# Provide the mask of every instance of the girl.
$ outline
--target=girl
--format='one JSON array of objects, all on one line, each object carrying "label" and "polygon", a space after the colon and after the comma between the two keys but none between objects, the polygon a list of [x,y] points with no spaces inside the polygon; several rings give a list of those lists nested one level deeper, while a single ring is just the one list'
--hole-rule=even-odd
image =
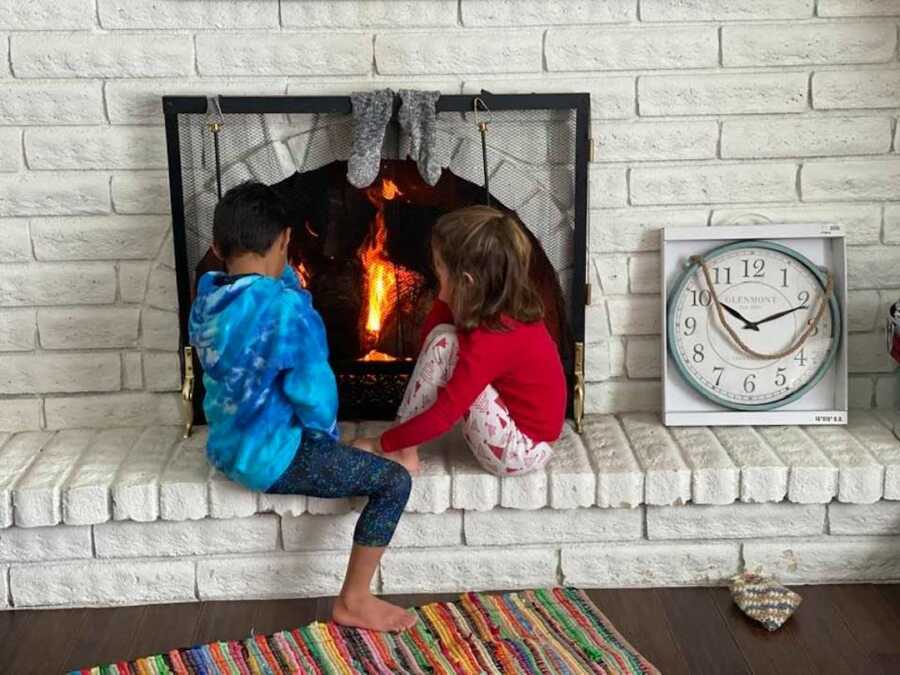
[{"label": "girl", "polygon": [[423,327],[423,347],[398,413],[398,423],[377,439],[368,439],[360,445],[380,449],[415,473],[418,466],[417,446],[448,431],[460,419],[467,444],[483,468],[497,476],[518,475],[543,467],[552,455],[551,443],[558,438],[563,428],[566,399],[566,383],[558,351],[544,324],[540,298],[529,282],[530,242],[513,217],[487,206],[472,206],[448,214],[437,221],[431,238],[434,268],[440,284],[439,295]]}]

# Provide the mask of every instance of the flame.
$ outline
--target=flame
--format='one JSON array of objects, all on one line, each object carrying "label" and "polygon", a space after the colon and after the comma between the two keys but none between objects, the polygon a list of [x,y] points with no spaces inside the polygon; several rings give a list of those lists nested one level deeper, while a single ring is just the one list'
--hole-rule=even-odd
[{"label": "flame", "polygon": [[299,262],[294,265],[294,270],[297,275],[299,283],[304,288],[308,288],[309,277],[309,273],[305,266],[302,262]]},{"label": "flame", "polygon": [[396,304],[397,274],[396,267],[387,257],[386,244],[387,232],[384,213],[384,206],[386,202],[394,199],[403,194],[394,182],[386,178],[367,190],[367,197],[378,208],[372,223],[369,237],[360,255],[365,273],[366,312],[365,331],[365,342],[371,351],[361,360],[394,360],[394,358],[375,349],[386,319]]}]

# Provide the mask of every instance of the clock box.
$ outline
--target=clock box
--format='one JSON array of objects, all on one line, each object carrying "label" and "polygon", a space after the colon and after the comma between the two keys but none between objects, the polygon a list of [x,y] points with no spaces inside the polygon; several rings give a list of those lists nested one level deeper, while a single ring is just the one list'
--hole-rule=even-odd
[{"label": "clock box", "polygon": [[662,234],[662,338],[663,416],[665,425],[795,425],[846,424],[848,403],[845,235],[841,226],[829,224],[770,224],[762,225],[710,227],[666,227]]}]

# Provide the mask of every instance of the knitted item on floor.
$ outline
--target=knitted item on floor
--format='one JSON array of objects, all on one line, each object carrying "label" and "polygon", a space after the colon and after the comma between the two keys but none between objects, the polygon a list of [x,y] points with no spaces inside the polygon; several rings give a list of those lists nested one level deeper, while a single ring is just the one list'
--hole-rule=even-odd
[{"label": "knitted item on floor", "polygon": [[440,178],[442,168],[437,156],[436,117],[435,105],[440,95],[440,91],[425,91],[406,89],[400,89],[399,94],[402,102],[399,112],[399,121],[404,137],[404,143],[408,145],[408,155],[416,162],[420,175],[427,184],[434,186]]},{"label": "knitted item on floor", "polygon": [[801,596],[781,585],[771,578],[749,572],[745,572],[731,578],[730,590],[735,603],[749,617],[759,622],[769,631],[776,631],[791,617],[801,602]]},{"label": "knitted item on floor", "polygon": [[356,92],[351,95],[353,120],[351,155],[348,162],[347,180],[358,189],[370,186],[378,176],[380,170],[381,156],[387,125],[393,113],[394,93],[391,89],[363,92]]}]

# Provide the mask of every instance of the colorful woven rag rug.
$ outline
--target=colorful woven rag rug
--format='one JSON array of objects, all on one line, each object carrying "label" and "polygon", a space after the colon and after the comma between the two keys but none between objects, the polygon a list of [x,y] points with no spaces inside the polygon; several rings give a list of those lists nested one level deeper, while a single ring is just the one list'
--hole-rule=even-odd
[{"label": "colorful woven rag rug", "polygon": [[238,641],[212,643],[121,663],[72,672],[91,675],[162,674],[244,675],[301,673],[340,675],[359,673],[388,674],[502,674],[659,673],[652,665],[630,646],[581,590],[559,588],[494,595],[468,593],[455,602],[429,604],[416,609],[419,620],[414,629],[397,635],[345,628],[329,623],[315,623],[303,628]]}]

